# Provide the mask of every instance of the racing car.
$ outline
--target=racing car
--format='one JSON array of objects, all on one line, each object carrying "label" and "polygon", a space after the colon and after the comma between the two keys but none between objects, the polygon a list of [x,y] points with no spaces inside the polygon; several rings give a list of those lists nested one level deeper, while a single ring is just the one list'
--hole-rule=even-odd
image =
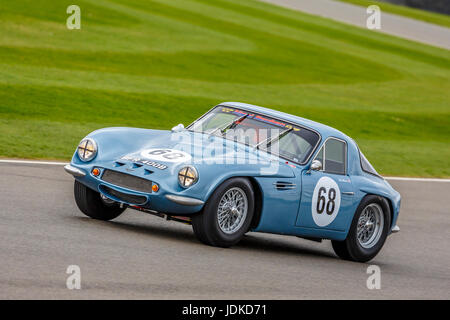
[{"label": "racing car", "polygon": [[116,218],[127,208],[190,224],[197,238],[208,246],[229,247],[238,243],[247,232],[260,232],[294,236],[316,241],[331,240],[334,251],[342,259],[363,262],[373,259],[382,248],[388,235],[400,231],[396,223],[399,214],[401,197],[384,178],[379,175],[363,154],[354,140],[336,129],[307,119],[266,108],[237,102],[224,102],[214,107],[187,127],[180,124],[168,130],[117,127],[100,129],[83,138],[76,149],[70,164],[65,166],[65,170],[75,177],[74,188],[75,202],[82,213],[94,219],[109,220]]}]

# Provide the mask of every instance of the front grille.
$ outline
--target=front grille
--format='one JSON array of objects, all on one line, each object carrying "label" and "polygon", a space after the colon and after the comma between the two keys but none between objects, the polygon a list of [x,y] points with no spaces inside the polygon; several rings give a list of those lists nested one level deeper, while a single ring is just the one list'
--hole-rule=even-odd
[{"label": "front grille", "polygon": [[141,205],[145,204],[147,202],[147,198],[143,196],[134,195],[123,193],[103,185],[102,184],[101,189],[104,193],[108,194],[113,197],[116,198],[121,201],[132,204]]},{"label": "front grille", "polygon": [[102,176],[102,180],[110,183],[117,186],[137,191],[148,193],[152,193],[152,182],[146,179],[123,173],[111,170],[105,169],[105,170]]}]

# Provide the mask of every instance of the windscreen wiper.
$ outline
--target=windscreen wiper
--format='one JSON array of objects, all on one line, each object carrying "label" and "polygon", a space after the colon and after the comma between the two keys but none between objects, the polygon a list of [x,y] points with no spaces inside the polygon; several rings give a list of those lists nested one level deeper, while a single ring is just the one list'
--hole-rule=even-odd
[{"label": "windscreen wiper", "polygon": [[266,149],[274,142],[279,140],[293,130],[293,128],[288,128],[276,136],[272,138],[273,137],[268,137],[268,138],[262,141],[255,146],[256,149],[259,149],[260,146],[265,143],[265,147]]},{"label": "windscreen wiper", "polygon": [[249,115],[250,114],[246,114],[242,116],[236,119],[235,119],[224,127],[222,129],[218,128],[214,129],[210,134],[212,135],[213,134],[219,130],[220,130],[222,135],[227,131],[227,130],[232,129]]}]

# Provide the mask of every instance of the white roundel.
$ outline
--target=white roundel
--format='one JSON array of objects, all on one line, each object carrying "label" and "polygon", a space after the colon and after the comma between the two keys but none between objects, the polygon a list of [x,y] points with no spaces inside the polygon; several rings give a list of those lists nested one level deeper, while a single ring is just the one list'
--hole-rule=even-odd
[{"label": "white roundel", "polygon": [[328,177],[321,177],[318,181],[314,189],[311,206],[312,214],[313,219],[316,225],[323,227],[329,225],[336,217],[339,211],[341,199],[340,189],[336,182],[332,179]]},{"label": "white roundel", "polygon": [[166,148],[155,148],[153,149],[147,149],[141,152],[141,156],[144,158],[156,161],[173,162],[185,162],[191,160],[191,155],[185,152],[178,150]]}]

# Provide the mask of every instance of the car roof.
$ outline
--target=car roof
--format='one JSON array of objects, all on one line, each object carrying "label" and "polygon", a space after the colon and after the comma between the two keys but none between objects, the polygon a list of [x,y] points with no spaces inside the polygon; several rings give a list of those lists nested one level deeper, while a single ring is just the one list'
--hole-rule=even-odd
[{"label": "car roof", "polygon": [[313,129],[321,134],[322,138],[326,138],[331,136],[343,139],[347,141],[354,141],[352,139],[340,131],[336,129],[326,125],[307,119],[286,113],[275,110],[268,108],[263,107],[250,104],[237,102],[225,102],[218,104],[221,106],[233,107],[243,109],[250,111],[267,115],[276,118],[300,125],[309,128]]}]

